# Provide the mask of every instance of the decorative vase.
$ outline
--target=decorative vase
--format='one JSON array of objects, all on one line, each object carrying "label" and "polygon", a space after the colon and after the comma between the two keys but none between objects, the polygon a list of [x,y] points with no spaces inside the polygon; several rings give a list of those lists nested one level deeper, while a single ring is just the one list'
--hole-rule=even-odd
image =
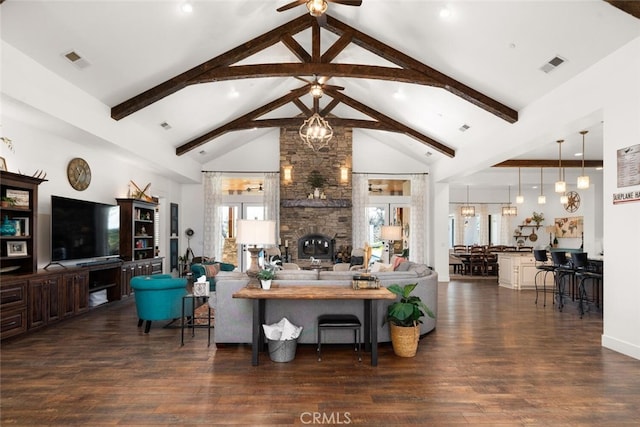
[{"label": "decorative vase", "polygon": [[15,227],[13,222],[9,220],[7,215],[6,214],[4,220],[0,228],[0,235],[5,236],[11,236],[15,235],[16,231]]},{"label": "decorative vase", "polygon": [[267,290],[270,289],[272,280],[261,280],[261,284],[263,289]]},{"label": "decorative vase", "polygon": [[321,198],[320,197],[320,192],[319,188],[315,188],[313,194],[315,199]]},{"label": "decorative vase", "polygon": [[390,322],[390,332],[393,350],[396,355],[400,357],[413,357],[416,355],[418,346],[420,331],[419,325],[415,325],[411,327],[398,326]]}]

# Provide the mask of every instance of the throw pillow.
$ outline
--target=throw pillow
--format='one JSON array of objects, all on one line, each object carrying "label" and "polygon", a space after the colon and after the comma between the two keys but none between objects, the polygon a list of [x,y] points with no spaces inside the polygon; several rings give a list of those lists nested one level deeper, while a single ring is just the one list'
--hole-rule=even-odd
[{"label": "throw pillow", "polygon": [[220,271],[228,271],[226,272],[234,271],[235,269],[235,265],[228,263],[219,263],[220,269]]},{"label": "throw pillow", "polygon": [[204,265],[207,277],[215,277],[218,273],[220,270],[220,264],[216,263],[214,264],[206,264]]},{"label": "throw pillow", "polygon": [[371,270],[372,273],[379,272],[386,272],[393,271],[393,267],[392,264],[386,264],[378,262],[376,262],[372,265]]}]

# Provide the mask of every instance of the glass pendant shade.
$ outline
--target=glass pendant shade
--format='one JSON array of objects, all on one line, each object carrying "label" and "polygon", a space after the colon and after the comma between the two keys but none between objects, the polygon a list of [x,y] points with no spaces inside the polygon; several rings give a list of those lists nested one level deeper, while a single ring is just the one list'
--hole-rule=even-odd
[{"label": "glass pendant shade", "polygon": [[510,187],[509,185],[508,201],[507,205],[508,206],[502,207],[502,215],[505,216],[516,216],[517,214],[517,207],[510,204]]},{"label": "glass pendant shade", "polygon": [[566,192],[566,182],[564,181],[557,181],[555,184],[555,192],[559,193],[563,193]]},{"label": "glass pendant shade", "polygon": [[560,203],[564,205],[568,203],[568,196],[565,194],[563,194],[560,198]]},{"label": "glass pendant shade", "polygon": [[313,17],[318,17],[325,13],[328,7],[327,1],[323,0],[309,0],[306,5],[309,11],[310,15],[315,16]]},{"label": "glass pendant shade", "polygon": [[517,204],[521,204],[524,203],[524,197],[521,195],[517,195],[516,198],[516,202]]},{"label": "glass pendant shade", "polygon": [[588,189],[590,185],[590,181],[589,176],[584,175],[577,177],[577,188],[580,189]]}]

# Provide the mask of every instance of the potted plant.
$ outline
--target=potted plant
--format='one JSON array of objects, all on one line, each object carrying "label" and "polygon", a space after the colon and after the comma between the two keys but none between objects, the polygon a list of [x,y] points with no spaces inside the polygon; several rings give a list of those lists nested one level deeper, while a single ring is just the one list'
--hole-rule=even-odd
[{"label": "potted plant", "polygon": [[3,196],[1,200],[1,206],[4,207],[11,207],[15,205],[16,201],[16,199],[15,198]]},{"label": "potted plant", "polygon": [[390,332],[393,349],[395,354],[401,357],[412,357],[416,355],[420,333],[419,323],[423,323],[421,318],[426,315],[432,318],[436,318],[433,312],[421,301],[420,297],[411,294],[418,283],[402,286],[395,284],[390,286],[386,289],[400,297],[400,300],[389,305],[385,321],[390,324]]},{"label": "potted plant", "polygon": [[538,213],[534,211],[532,217],[531,217],[534,223],[535,221],[537,227],[538,226],[544,221],[544,215],[541,211],[541,213]]},{"label": "potted plant", "polygon": [[326,182],[326,178],[317,170],[313,170],[308,177],[307,181],[310,186],[314,188],[314,198],[320,198],[320,188],[322,188]]},{"label": "potted plant", "polygon": [[275,276],[275,274],[274,270],[270,269],[263,269],[259,271],[257,275],[258,279],[260,279],[261,283],[263,289],[270,289],[272,280]]}]

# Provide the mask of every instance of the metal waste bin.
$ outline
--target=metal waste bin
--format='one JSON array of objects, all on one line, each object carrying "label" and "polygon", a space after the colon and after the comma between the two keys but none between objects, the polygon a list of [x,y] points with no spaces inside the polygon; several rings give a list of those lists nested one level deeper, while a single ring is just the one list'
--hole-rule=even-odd
[{"label": "metal waste bin", "polygon": [[296,350],[297,346],[297,339],[287,340],[274,340],[268,339],[268,348],[270,357],[272,361],[277,362],[288,362],[292,361],[295,357]]}]

